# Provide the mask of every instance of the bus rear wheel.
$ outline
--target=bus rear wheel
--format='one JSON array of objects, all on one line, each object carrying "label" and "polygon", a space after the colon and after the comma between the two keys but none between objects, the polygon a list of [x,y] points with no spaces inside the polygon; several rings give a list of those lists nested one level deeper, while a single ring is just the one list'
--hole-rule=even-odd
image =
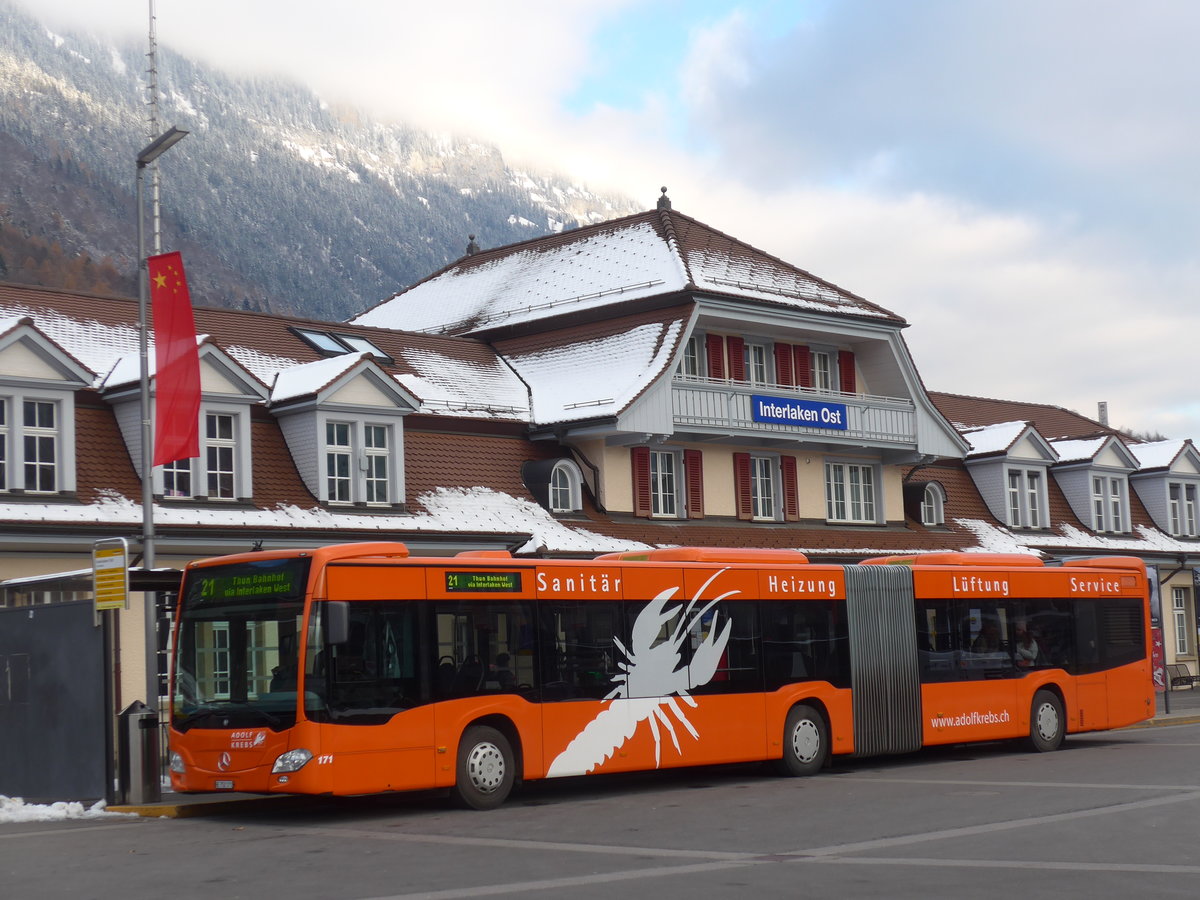
[{"label": "bus rear wheel", "polygon": [[515,780],[514,755],[508,740],[501,732],[488,726],[472,726],[465,731],[459,744],[455,784],[451,791],[451,797],[458,805],[479,810],[489,810],[499,807],[509,795]]},{"label": "bus rear wheel", "polygon": [[1031,709],[1029,746],[1039,752],[1049,752],[1059,748],[1063,742],[1065,731],[1065,716],[1062,702],[1054,692],[1042,689],[1036,692],[1033,699]]},{"label": "bus rear wheel", "polygon": [[824,767],[829,755],[829,732],[827,723],[819,711],[808,705],[799,705],[791,709],[785,723],[783,739],[783,755],[777,766],[781,774],[792,776],[806,776],[816,774]]}]

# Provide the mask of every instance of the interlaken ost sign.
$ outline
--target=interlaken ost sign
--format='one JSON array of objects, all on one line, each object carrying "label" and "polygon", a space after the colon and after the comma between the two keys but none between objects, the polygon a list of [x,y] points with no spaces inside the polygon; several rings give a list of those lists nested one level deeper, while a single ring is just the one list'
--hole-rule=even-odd
[{"label": "interlaken ost sign", "polygon": [[753,421],[768,423],[835,430],[847,430],[847,407],[843,404],[819,401],[756,395],[751,396]]}]

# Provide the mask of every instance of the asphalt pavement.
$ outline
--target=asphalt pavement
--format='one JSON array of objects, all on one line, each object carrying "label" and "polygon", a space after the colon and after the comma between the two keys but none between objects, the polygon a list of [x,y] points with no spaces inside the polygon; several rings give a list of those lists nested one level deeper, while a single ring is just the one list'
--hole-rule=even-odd
[{"label": "asphalt pavement", "polygon": [[[164,790],[160,802],[134,805],[113,805],[107,808],[113,812],[133,813],[141,816],[176,818],[207,815],[219,812],[234,803],[243,808],[258,805],[269,807],[282,804],[295,805],[303,804],[308,798],[286,795],[265,795],[234,793],[180,794]],[[1160,691],[1157,698],[1157,712],[1154,718],[1130,727],[1139,728],[1200,723],[1200,686],[1174,689],[1167,694]]]}]

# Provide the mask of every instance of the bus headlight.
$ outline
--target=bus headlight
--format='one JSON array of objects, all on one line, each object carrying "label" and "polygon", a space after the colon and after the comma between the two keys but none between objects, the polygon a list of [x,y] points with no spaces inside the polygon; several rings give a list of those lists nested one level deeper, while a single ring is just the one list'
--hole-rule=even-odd
[{"label": "bus headlight", "polygon": [[169,758],[169,770],[174,773],[183,774],[185,773],[185,765],[182,757],[179,753],[172,751]]},{"label": "bus headlight", "polygon": [[287,773],[297,771],[312,759],[312,752],[301,748],[288,751],[278,757],[275,762],[272,771],[274,773]]}]

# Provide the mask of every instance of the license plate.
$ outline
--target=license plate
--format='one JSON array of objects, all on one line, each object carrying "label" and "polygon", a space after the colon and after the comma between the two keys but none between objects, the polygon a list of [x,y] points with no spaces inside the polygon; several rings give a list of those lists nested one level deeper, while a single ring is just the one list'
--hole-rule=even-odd
[{"label": "license plate", "polygon": [[217,780],[215,783],[215,790],[234,790],[234,782],[231,780]]}]

